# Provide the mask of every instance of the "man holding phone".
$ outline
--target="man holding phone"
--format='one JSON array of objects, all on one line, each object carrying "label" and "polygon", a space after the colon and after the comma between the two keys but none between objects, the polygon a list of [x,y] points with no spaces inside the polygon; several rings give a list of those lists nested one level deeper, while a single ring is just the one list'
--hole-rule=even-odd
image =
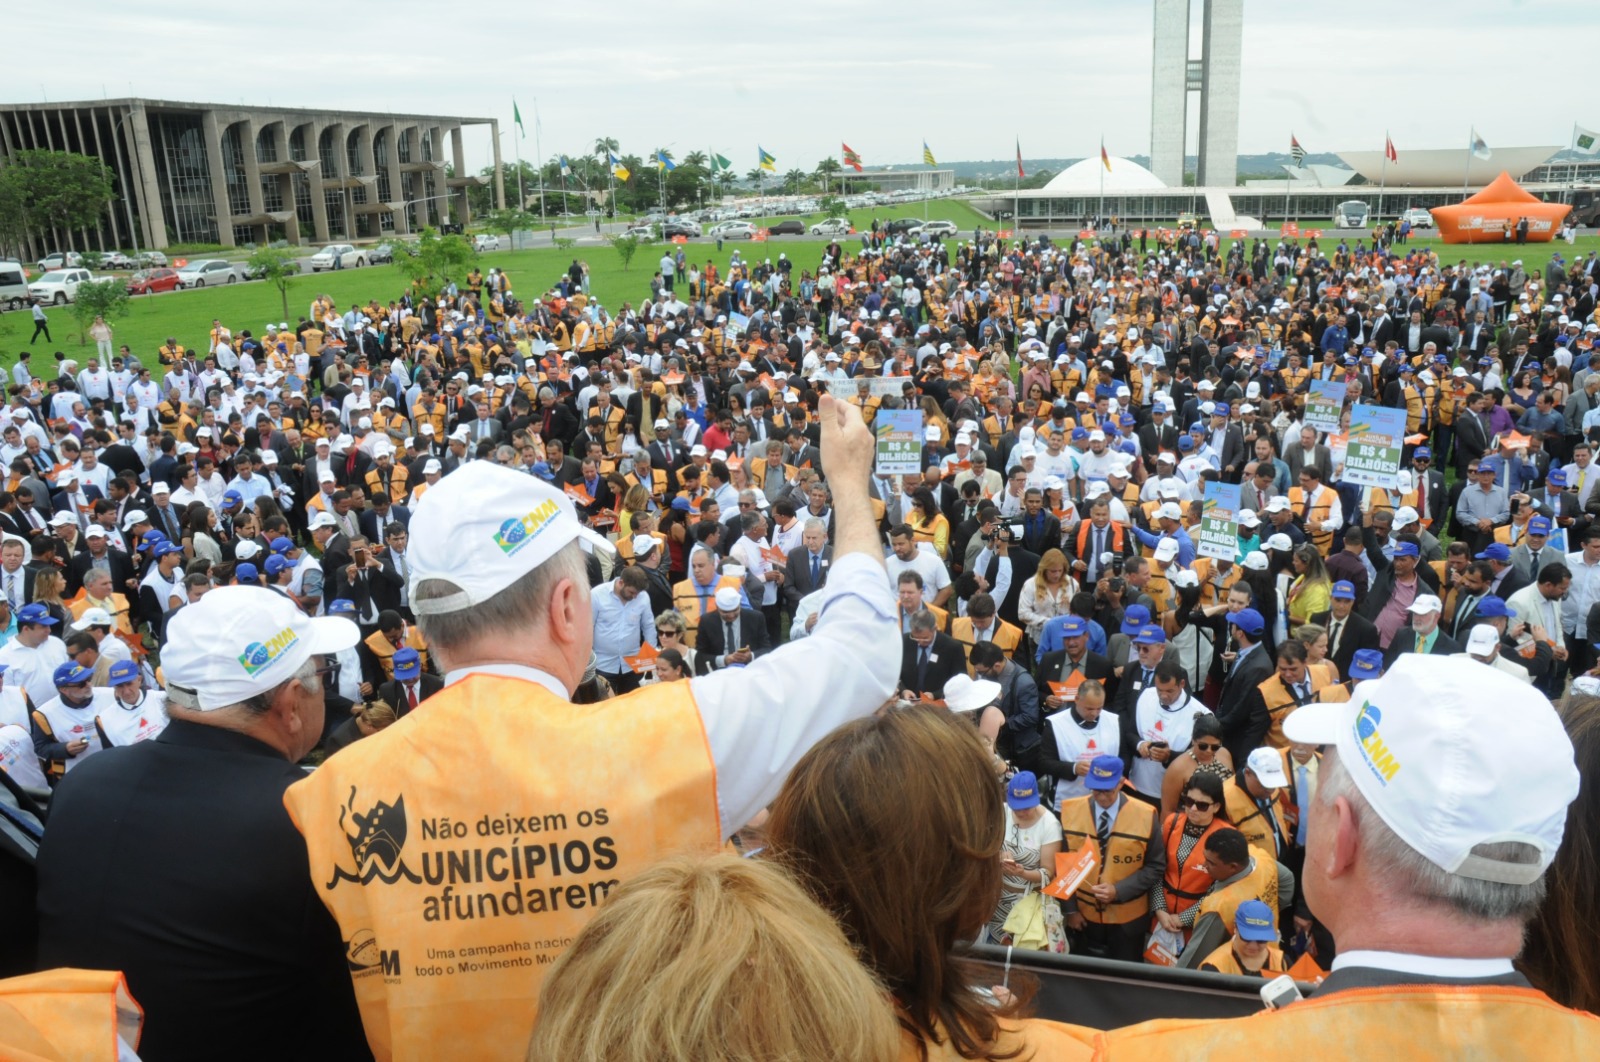
[{"label": "man holding phone", "polygon": [[369,541],[365,537],[357,536],[350,539],[350,563],[335,570],[332,599],[347,599],[355,604],[354,616],[364,639],[378,629],[378,616],[391,602],[398,603],[401,584],[398,574],[383,564]]}]

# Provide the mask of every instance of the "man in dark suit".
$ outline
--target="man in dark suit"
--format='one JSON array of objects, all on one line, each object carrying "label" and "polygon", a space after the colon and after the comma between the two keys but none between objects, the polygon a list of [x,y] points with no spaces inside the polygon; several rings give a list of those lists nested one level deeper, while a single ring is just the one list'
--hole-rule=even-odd
[{"label": "man in dark suit", "polygon": [[755,658],[771,651],[772,646],[767,634],[766,619],[760,611],[743,607],[739,591],[731,587],[721,587],[715,596],[716,616],[703,616],[698,625],[696,648],[696,674],[703,675],[723,667],[747,665]]},{"label": "man in dark suit", "polygon": [[807,519],[802,534],[802,547],[790,551],[786,559],[783,591],[786,609],[792,615],[800,599],[826,585],[832,554],[832,547],[828,545],[826,524],[818,518]]},{"label": "man in dark suit", "polygon": [[1229,633],[1238,648],[1235,660],[1225,664],[1223,684],[1215,712],[1224,730],[1224,742],[1237,763],[1242,764],[1254,745],[1251,736],[1265,733],[1271,722],[1267,717],[1252,718],[1252,708],[1257,705],[1264,710],[1264,703],[1258,695],[1258,688],[1276,669],[1264,643],[1266,635],[1264,619],[1256,609],[1247,608],[1228,615]]},{"label": "man in dark suit", "polygon": [[1424,653],[1443,656],[1464,652],[1463,645],[1440,629],[1440,617],[1443,607],[1439,598],[1432,594],[1419,594],[1409,608],[1411,623],[1397,631],[1385,655],[1385,669],[1390,669],[1401,655],[1409,653]]},{"label": "man in dark suit", "polygon": [[[937,620],[928,609],[919,609],[910,619],[911,631],[902,638],[902,664],[900,684],[906,695],[914,700],[925,693],[937,698],[942,695],[946,682],[956,674],[966,674],[966,653],[961,643],[937,630]],[[697,653],[703,654],[704,650],[697,647]]]},{"label": "man in dark suit", "polygon": [[1091,652],[1088,648],[1089,627],[1086,620],[1076,615],[1066,618],[1062,631],[1063,649],[1044,654],[1035,672],[1037,689],[1044,695],[1044,704],[1047,711],[1056,711],[1069,702],[1057,695],[1050,684],[1065,682],[1075,673],[1081,673],[1084,679],[1098,681],[1105,687],[1108,702],[1117,689],[1113,666],[1106,656]]},{"label": "man in dark suit", "polygon": [[1488,592],[1506,601],[1517,592],[1532,584],[1533,578],[1523,574],[1514,564],[1511,550],[1505,543],[1493,542],[1476,555],[1475,559],[1488,563],[1494,571],[1490,579]]},{"label": "man in dark suit", "polygon": [[1042,491],[1037,488],[1028,488],[1024,496],[1024,509],[1021,519],[1023,531],[1020,543],[1021,548],[1031,553],[1041,555],[1048,550],[1059,548],[1061,540],[1061,521],[1044,507]]},{"label": "man in dark suit", "polygon": [[1492,404],[1491,396],[1477,391],[1469,400],[1468,410],[1457,416],[1454,426],[1457,443],[1457,459],[1458,473],[1464,474],[1469,462],[1475,462],[1489,450],[1492,431],[1487,410]]},{"label": "man in dark suit", "polygon": [[396,651],[393,658],[394,678],[379,685],[376,695],[395,709],[397,716],[403,716],[443,688],[443,679],[436,675],[423,672],[419,653],[414,648],[406,647]]},{"label": "man in dark suit", "polygon": [[[1490,618],[1483,605],[1490,596],[1489,588],[1494,572],[1488,562],[1475,560],[1464,569],[1459,577],[1454,607],[1444,624],[1446,631],[1455,640],[1464,645],[1473,626],[1481,618]],[[1506,615],[1504,601],[1499,600],[1500,615]]]},{"label": "man in dark suit", "polygon": [[1332,606],[1330,611],[1313,614],[1310,618],[1311,623],[1322,627],[1328,631],[1328,657],[1336,666],[1341,677],[1347,678],[1351,675],[1350,664],[1357,650],[1380,648],[1380,634],[1373,621],[1355,613],[1356,590],[1352,582],[1340,580],[1331,587]]},{"label": "man in dark suit", "polygon": [[378,491],[369,498],[370,506],[358,513],[358,526],[370,542],[381,543],[387,539],[387,526],[395,523],[408,528],[412,513],[405,505],[393,503],[387,494]]},{"label": "man in dark suit", "polygon": [[1221,467],[1222,481],[1229,483],[1238,483],[1245,463],[1246,449],[1242,431],[1238,425],[1229,423],[1231,408],[1227,402],[1218,402],[1212,415],[1206,438],[1216,450],[1215,438],[1218,432],[1222,432],[1222,445],[1218,451]]},{"label": "man in dark suit", "polygon": [[119,550],[111,549],[105,528],[97,524],[91,524],[89,530],[85,532],[86,550],[73,556],[68,563],[67,583],[74,588],[82,586],[86,574],[93,568],[108,564],[112,582],[113,592],[125,594],[131,603],[135,600],[136,590],[127,584],[136,577],[134,566],[127,554]]},{"label": "man in dark suit", "polygon": [[378,616],[384,610],[398,610],[400,586],[397,575],[381,561],[365,539],[359,537],[349,540],[348,562],[332,571],[332,592],[326,595],[329,600],[344,598],[354,603],[356,621],[364,638],[378,629]]}]

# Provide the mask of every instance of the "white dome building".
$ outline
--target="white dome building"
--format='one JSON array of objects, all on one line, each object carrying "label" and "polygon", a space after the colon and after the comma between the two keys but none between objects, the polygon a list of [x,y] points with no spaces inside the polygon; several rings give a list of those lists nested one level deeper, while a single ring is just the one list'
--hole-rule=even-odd
[{"label": "white dome building", "polygon": [[1148,169],[1128,159],[1114,156],[1110,157],[1110,171],[1107,172],[1100,157],[1096,155],[1073,164],[1052,178],[1044,187],[1043,192],[1066,194],[1098,193],[1102,187],[1101,177],[1105,191],[1141,191],[1166,189],[1167,185]]}]

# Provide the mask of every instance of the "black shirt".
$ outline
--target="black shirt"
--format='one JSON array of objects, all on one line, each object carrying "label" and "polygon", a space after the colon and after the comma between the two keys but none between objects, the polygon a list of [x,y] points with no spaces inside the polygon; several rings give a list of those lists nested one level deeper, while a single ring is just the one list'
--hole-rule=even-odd
[{"label": "black shirt", "polygon": [[39,855],[40,966],[122,970],[146,1017],[139,1053],[150,1060],[369,1059],[339,931],[311,881],[306,848],[282,803],[283,791],[304,774],[272,747],[236,732],[175,719],[157,739],[98,753],[73,769],[54,792],[48,828]]}]

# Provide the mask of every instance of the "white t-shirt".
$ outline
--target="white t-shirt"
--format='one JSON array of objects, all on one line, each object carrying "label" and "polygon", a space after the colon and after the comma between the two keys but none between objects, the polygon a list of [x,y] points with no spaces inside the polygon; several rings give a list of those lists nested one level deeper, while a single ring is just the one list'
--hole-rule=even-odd
[{"label": "white t-shirt", "polygon": [[110,746],[130,745],[156,736],[164,730],[169,721],[165,708],[165,694],[160,691],[146,692],[138,704],[128,705],[115,695],[115,690],[110,706],[101,709],[96,720]]},{"label": "white t-shirt", "polygon": [[[1005,806],[1004,854],[1026,865],[1036,865],[1038,861],[1037,855],[1045,845],[1063,841],[1063,832],[1059,816],[1046,809],[1030,826],[1019,825],[1015,813],[1009,806]],[[1030,883],[1028,879],[1005,874],[1003,878],[1004,884],[1009,891],[1020,892]],[[1022,859],[1023,852],[1036,853],[1033,859]],[[1033,874],[1032,885],[1038,886],[1038,874]],[[1054,867],[1047,868],[1054,874]]]},{"label": "white t-shirt", "polygon": [[0,768],[23,788],[42,790],[48,789],[48,784],[34,749],[30,729],[10,724],[0,725]]},{"label": "white t-shirt", "polygon": [[911,561],[904,561],[891,551],[885,558],[889,586],[892,592],[898,593],[898,578],[903,571],[910,570],[917,571],[923,579],[923,602],[930,605],[940,592],[951,583],[949,572],[928,543],[919,543],[919,549]]},{"label": "white t-shirt", "polygon": [[37,708],[57,698],[57,693],[53,680],[53,673],[60,664],[67,662],[68,656],[63,640],[52,635],[37,648],[28,648],[15,637],[0,649],[0,663],[9,666],[6,675],[7,685],[25,690],[32,705]]}]

